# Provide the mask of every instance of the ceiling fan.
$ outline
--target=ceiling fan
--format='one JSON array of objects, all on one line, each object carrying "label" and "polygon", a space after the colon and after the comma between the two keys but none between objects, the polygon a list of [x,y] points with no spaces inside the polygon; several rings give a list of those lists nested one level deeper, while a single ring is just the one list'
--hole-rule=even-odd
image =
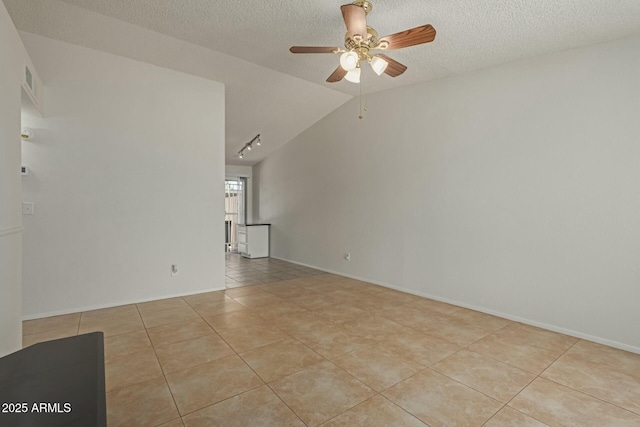
[{"label": "ceiling fan", "polygon": [[436,31],[431,25],[424,25],[380,38],[376,30],[366,25],[366,17],[373,7],[369,1],[363,0],[358,0],[350,4],[342,5],[341,10],[347,30],[344,43],[345,49],[338,47],[293,46],[289,51],[296,54],[331,53],[341,53],[340,64],[326,81],[332,83],[345,79],[354,83],[360,83],[361,62],[368,62],[376,74],[380,75],[384,73],[392,77],[397,77],[406,71],[406,66],[381,53],[371,53],[375,50],[394,50],[430,42],[435,39]]}]

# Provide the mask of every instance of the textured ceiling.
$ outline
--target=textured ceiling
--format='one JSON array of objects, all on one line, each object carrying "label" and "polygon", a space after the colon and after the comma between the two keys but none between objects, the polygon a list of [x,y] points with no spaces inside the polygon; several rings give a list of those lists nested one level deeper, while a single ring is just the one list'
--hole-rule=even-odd
[{"label": "textured ceiling", "polygon": [[[228,85],[227,101],[237,104],[237,110],[227,109],[228,141],[236,151],[241,145],[239,130],[260,120],[244,113],[243,106],[251,100],[233,91],[233,86],[246,87],[254,101],[262,99],[261,105],[271,105],[271,120],[276,127],[289,126],[296,134],[347,100],[336,93],[357,95],[359,87],[345,81],[333,84],[324,81],[338,64],[338,55],[293,55],[287,51],[291,45],[340,46],[345,32],[339,6],[348,0],[260,0],[47,0],[3,0],[19,29],[149,61],[148,56],[168,56],[166,48],[153,41],[125,41],[122,22],[130,24],[124,34],[143,36],[147,39],[164,35],[163,44],[170,38],[185,41],[214,51],[243,59],[259,66],[238,69],[238,63],[232,61],[236,71],[218,79]],[[429,23],[437,29],[435,42],[388,53],[410,68],[400,77],[378,76],[369,71],[363,74],[362,91],[366,93],[466,72],[528,57],[611,40],[640,33],[640,0],[373,0],[374,9],[366,18],[381,36]],[[264,68],[280,72],[278,83],[254,73],[265,72]],[[250,127],[251,131],[241,137],[247,140],[260,131],[261,126]],[[274,145],[284,144],[294,136],[284,133]],[[180,69],[180,66],[166,64],[171,58],[163,58],[160,65]],[[153,48],[156,52],[136,52],[137,48]],[[295,93],[285,87],[289,82],[295,82]],[[313,103],[313,118],[307,111]],[[145,34],[130,27],[147,29]],[[290,81],[284,74],[298,78]],[[252,81],[260,81],[258,89]]]}]

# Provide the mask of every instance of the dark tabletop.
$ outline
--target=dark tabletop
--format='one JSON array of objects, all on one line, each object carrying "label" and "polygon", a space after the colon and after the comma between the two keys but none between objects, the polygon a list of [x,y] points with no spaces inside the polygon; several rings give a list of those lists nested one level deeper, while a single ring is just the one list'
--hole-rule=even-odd
[{"label": "dark tabletop", "polygon": [[0,426],[31,427],[45,426],[50,427],[106,427],[106,411],[104,361],[104,342],[102,331],[35,344],[0,359]]}]

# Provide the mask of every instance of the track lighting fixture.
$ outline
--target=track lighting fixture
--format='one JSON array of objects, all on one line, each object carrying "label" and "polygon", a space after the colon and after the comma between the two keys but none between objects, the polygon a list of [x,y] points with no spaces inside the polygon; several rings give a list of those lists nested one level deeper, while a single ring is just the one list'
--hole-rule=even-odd
[{"label": "track lighting fixture", "polygon": [[262,145],[261,144],[260,134],[258,134],[250,141],[246,143],[243,147],[238,153],[238,157],[241,159],[243,158],[245,149],[246,150],[251,152],[254,143],[258,146]]}]

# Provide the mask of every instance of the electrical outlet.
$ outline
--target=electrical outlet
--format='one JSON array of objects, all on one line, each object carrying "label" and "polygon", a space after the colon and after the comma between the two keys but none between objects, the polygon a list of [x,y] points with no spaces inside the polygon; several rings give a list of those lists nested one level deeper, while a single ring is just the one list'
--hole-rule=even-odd
[{"label": "electrical outlet", "polygon": [[34,203],[32,202],[22,202],[22,214],[25,215],[34,215]]},{"label": "electrical outlet", "polygon": [[178,275],[178,265],[176,264],[172,264],[171,267],[171,276],[175,276]]},{"label": "electrical outlet", "polygon": [[344,255],[344,259],[347,261],[350,261],[351,260],[351,256],[350,253],[345,253]]}]

